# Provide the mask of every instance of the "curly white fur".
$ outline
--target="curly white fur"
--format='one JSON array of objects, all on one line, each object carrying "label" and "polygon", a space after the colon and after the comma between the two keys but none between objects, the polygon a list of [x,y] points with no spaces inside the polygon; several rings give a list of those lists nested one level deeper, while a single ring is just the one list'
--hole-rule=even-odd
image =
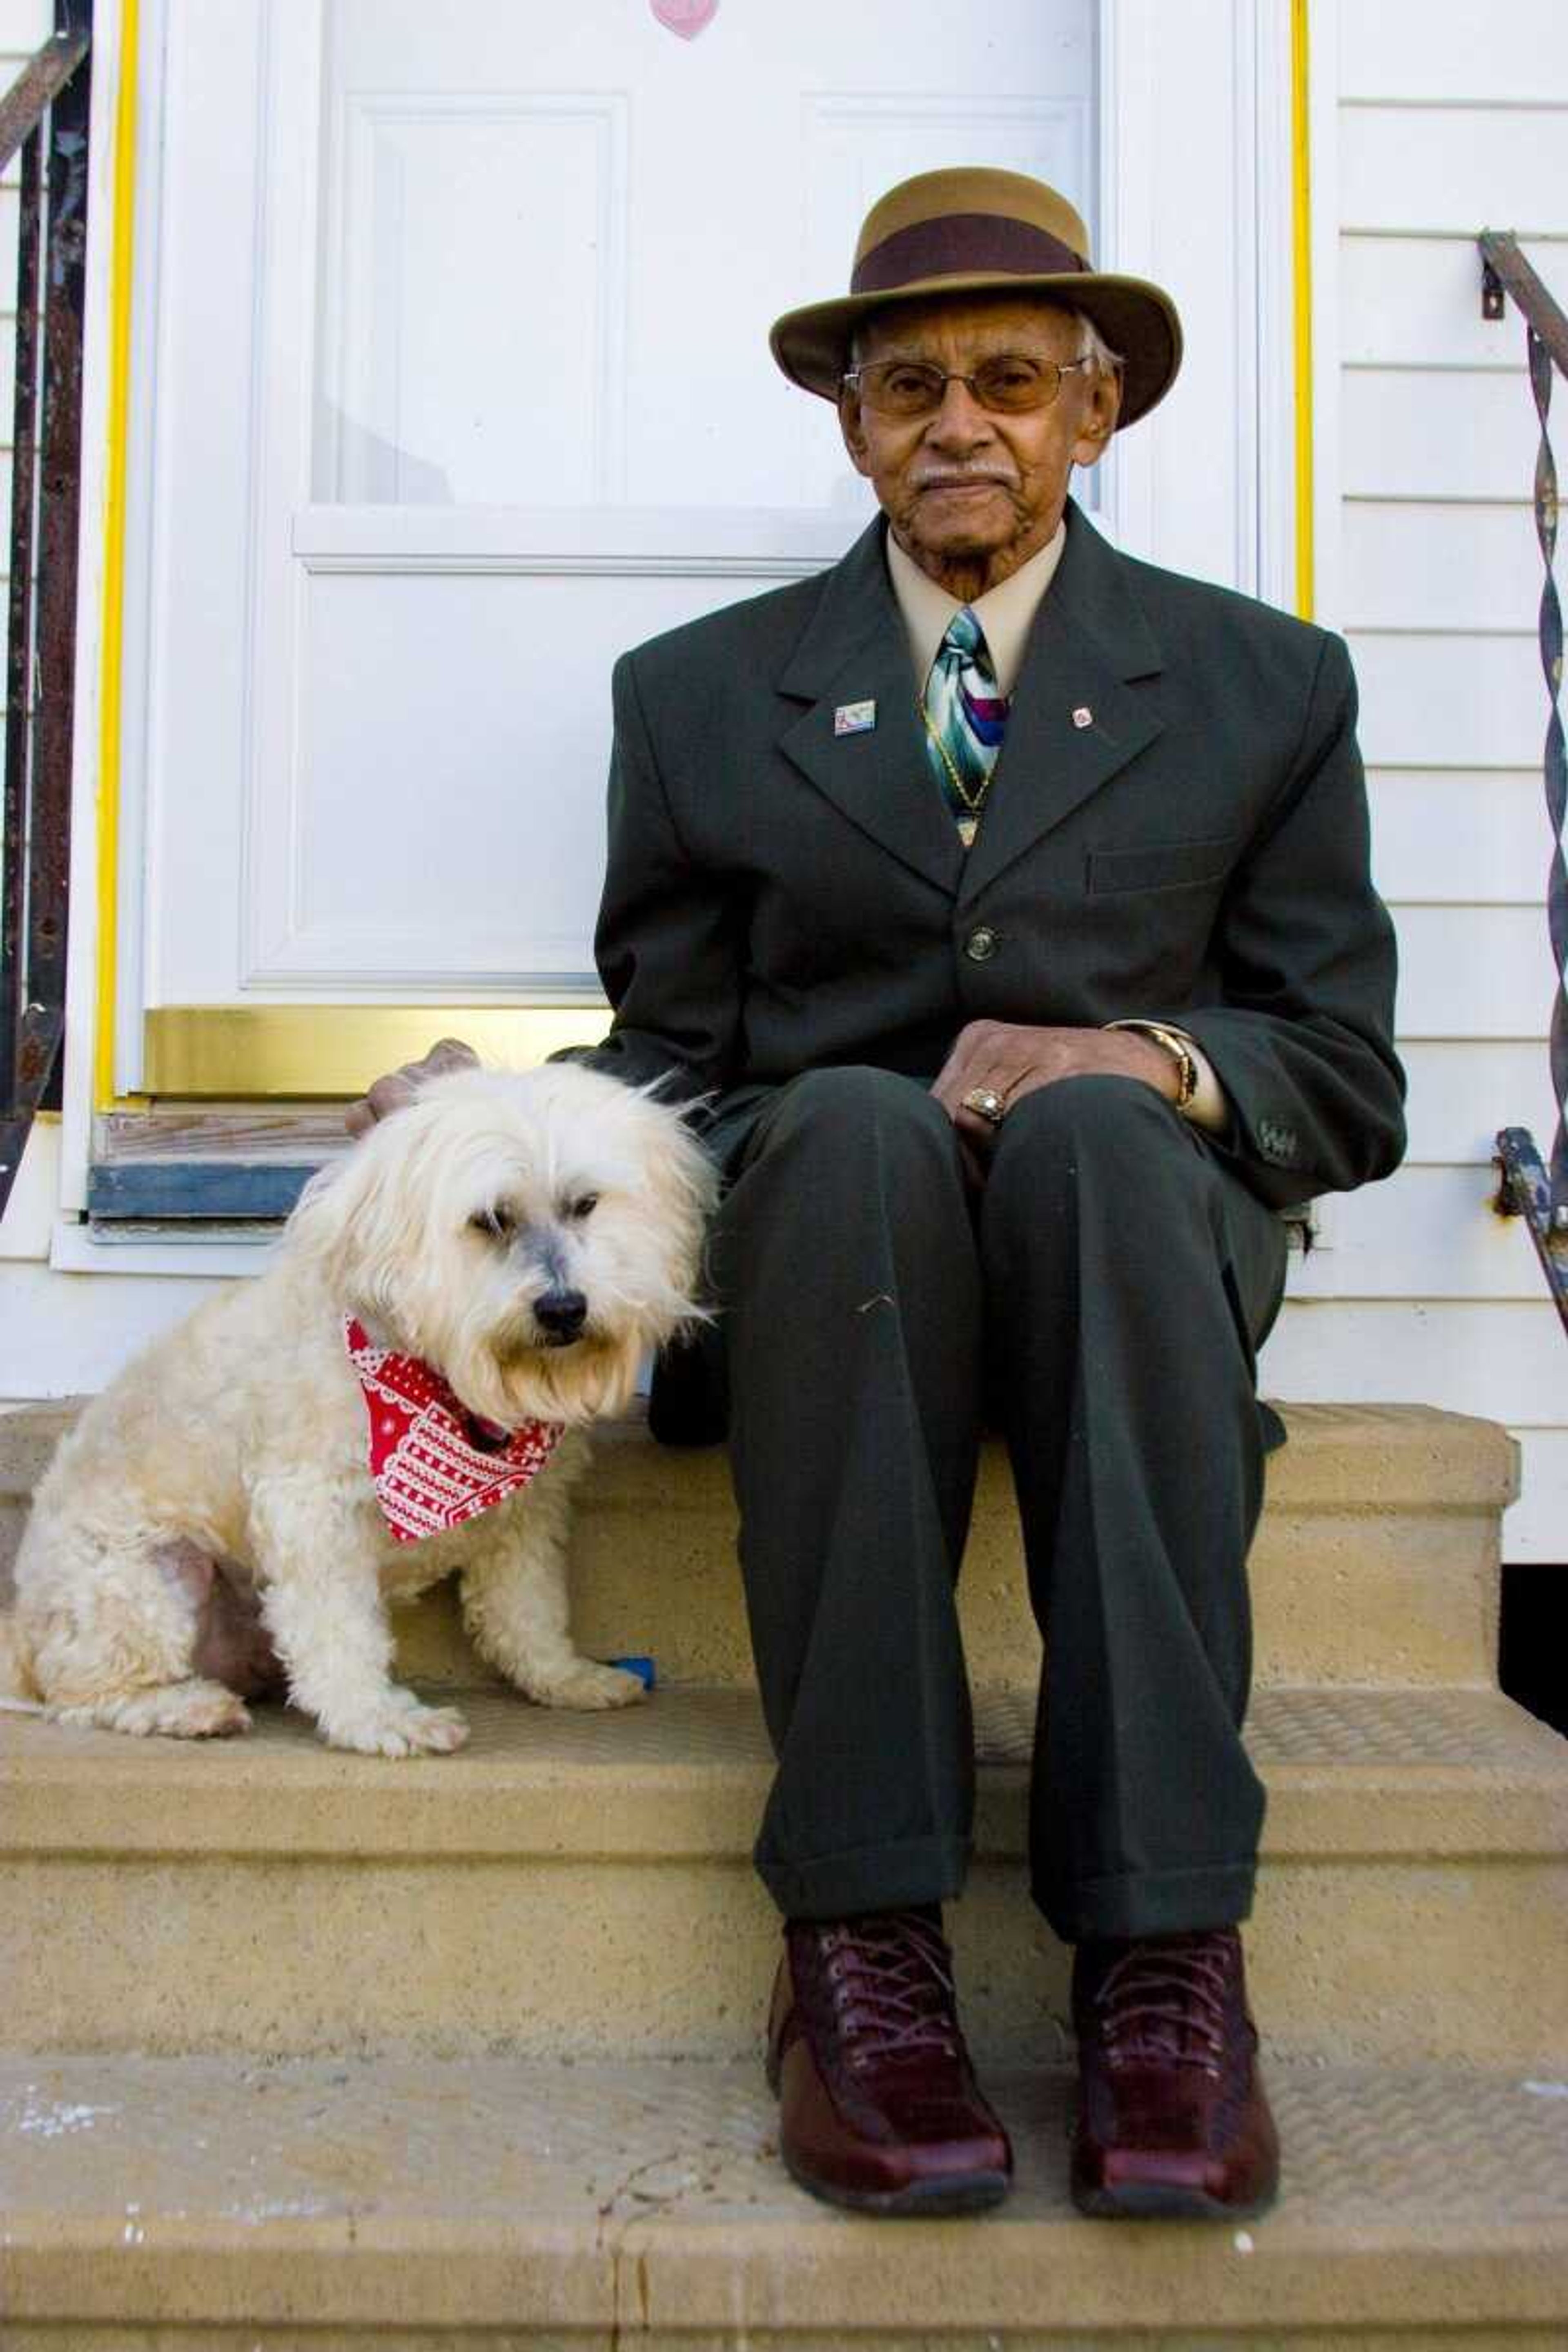
[{"label": "curly white fur", "polygon": [[[17,1612],[0,1630],[0,1683],[64,1721],[189,1737],[248,1728],[243,1692],[261,1687],[275,1657],[292,1697],[331,1745],[391,1756],[458,1748],[468,1735],[461,1717],[393,1684],[388,1605],[457,1570],[468,1628],[482,1655],[534,1701],[583,1708],[623,1705],[643,1695],[637,1677],[581,1657],[570,1640],[565,1562],[570,1487],[587,1460],[582,1427],[626,1405],[643,1356],[689,1318],[712,1177],[708,1160],[678,1114],[646,1093],[571,1064],[521,1075],[466,1070],[437,1077],[309,1186],[266,1273],[209,1302],[142,1353],[84,1413],[43,1480],[16,1563]],[[416,1544],[397,1544],[384,1521],[367,1467],[366,1410],[341,1334],[343,1313],[356,1314],[376,1341],[434,1365],[471,1412],[509,1428],[535,1417],[568,1423],[568,1433],[530,1486],[471,1522]],[[534,1308],[566,1291],[587,1301],[580,1336],[554,1346]]]}]

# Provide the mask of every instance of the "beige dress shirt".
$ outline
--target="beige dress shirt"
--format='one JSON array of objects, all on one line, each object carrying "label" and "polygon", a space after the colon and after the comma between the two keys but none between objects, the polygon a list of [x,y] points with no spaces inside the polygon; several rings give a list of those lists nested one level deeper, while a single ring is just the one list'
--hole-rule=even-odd
[{"label": "beige dress shirt", "polygon": [[[1030,628],[1058,568],[1067,541],[1065,521],[1050,541],[1001,584],[979,596],[970,607],[984,631],[1000,692],[1010,698],[1021,668]],[[890,582],[907,631],[915,675],[922,688],[961,601],[921,571],[889,530],[885,541]],[[1226,1126],[1228,1114],[1225,1093],[1207,1057],[1185,1032],[1179,1031],[1197,1069],[1197,1087],[1184,1110],[1187,1118],[1206,1129],[1217,1130]]]}]

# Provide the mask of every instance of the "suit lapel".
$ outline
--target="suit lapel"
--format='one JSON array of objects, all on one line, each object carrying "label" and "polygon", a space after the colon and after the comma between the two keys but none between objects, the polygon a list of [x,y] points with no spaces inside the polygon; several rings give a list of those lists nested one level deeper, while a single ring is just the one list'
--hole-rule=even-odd
[{"label": "suit lapel", "polygon": [[[829,573],[816,614],[778,682],[781,692],[810,706],[786,724],[779,746],[793,764],[860,830],[912,870],[953,897],[963,878],[963,853],[927,761],[906,632],[889,583],[879,520]],[[862,731],[836,734],[835,713],[843,707],[874,701],[876,725]]]},{"label": "suit lapel", "polygon": [[[1068,545],[1037,619],[1013,699],[1006,737],[975,846],[965,856],[927,760],[906,633],[887,574],[880,520],[873,524],[826,579],[823,598],[779,680],[780,692],[809,705],[784,730],[779,745],[793,764],[858,828],[901,862],[950,895],[970,900],[1153,741],[1164,728],[1144,681],[1161,672],[1162,654],[1120,557],[1069,503]],[[876,703],[876,726],[860,733],[835,734],[836,710],[869,700]]]},{"label": "suit lapel", "polygon": [[1160,649],[1130,583],[1123,561],[1069,505],[1068,541],[1059,567],[1034,623],[1023,667],[1016,687],[1005,737],[976,844],[968,856],[960,895],[968,901],[1146,748],[1164,729],[1148,688],[1130,683],[1156,675],[1163,667]]}]

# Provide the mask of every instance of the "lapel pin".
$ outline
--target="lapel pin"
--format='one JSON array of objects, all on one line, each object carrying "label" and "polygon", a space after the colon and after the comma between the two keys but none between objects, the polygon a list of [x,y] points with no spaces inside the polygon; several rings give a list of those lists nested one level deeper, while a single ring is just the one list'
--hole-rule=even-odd
[{"label": "lapel pin", "polygon": [[1087,706],[1079,706],[1071,712],[1072,721],[1075,728],[1081,730],[1089,727],[1094,719],[1091,709]]},{"label": "lapel pin", "polygon": [[834,732],[836,737],[856,734],[874,730],[876,723],[876,703],[873,698],[836,707],[834,717]]}]

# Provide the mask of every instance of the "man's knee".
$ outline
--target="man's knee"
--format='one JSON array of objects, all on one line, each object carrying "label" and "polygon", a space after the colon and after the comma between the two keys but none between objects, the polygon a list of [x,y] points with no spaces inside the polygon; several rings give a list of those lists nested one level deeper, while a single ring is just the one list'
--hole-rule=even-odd
[{"label": "man's knee", "polygon": [[1199,1172],[1198,1156],[1172,1106],[1143,1080],[1118,1074],[1087,1073],[1057,1080],[1021,1097],[1008,1110],[994,1147],[992,1181],[1005,1171],[1025,1176],[1026,1167],[1037,1176],[1054,1165],[1069,1173],[1173,1160],[1184,1171]]},{"label": "man's knee", "polygon": [[933,1140],[948,1153],[956,1150],[949,1117],[921,1081],[875,1066],[852,1065],[809,1070],[786,1084],[770,1110],[757,1141],[770,1151],[786,1145],[849,1154],[874,1148],[930,1150]]},{"label": "man's knee", "polygon": [[1100,1227],[1109,1217],[1124,1249],[1161,1253],[1179,1232],[1207,1229],[1215,1223],[1214,1171],[1174,1108],[1145,1082],[1118,1074],[1094,1073],[1061,1079],[1028,1094],[1009,1108],[996,1140],[985,1189],[984,1227],[990,1244],[1007,1248],[1009,1235],[1031,1251],[1053,1248],[1088,1223]]}]

